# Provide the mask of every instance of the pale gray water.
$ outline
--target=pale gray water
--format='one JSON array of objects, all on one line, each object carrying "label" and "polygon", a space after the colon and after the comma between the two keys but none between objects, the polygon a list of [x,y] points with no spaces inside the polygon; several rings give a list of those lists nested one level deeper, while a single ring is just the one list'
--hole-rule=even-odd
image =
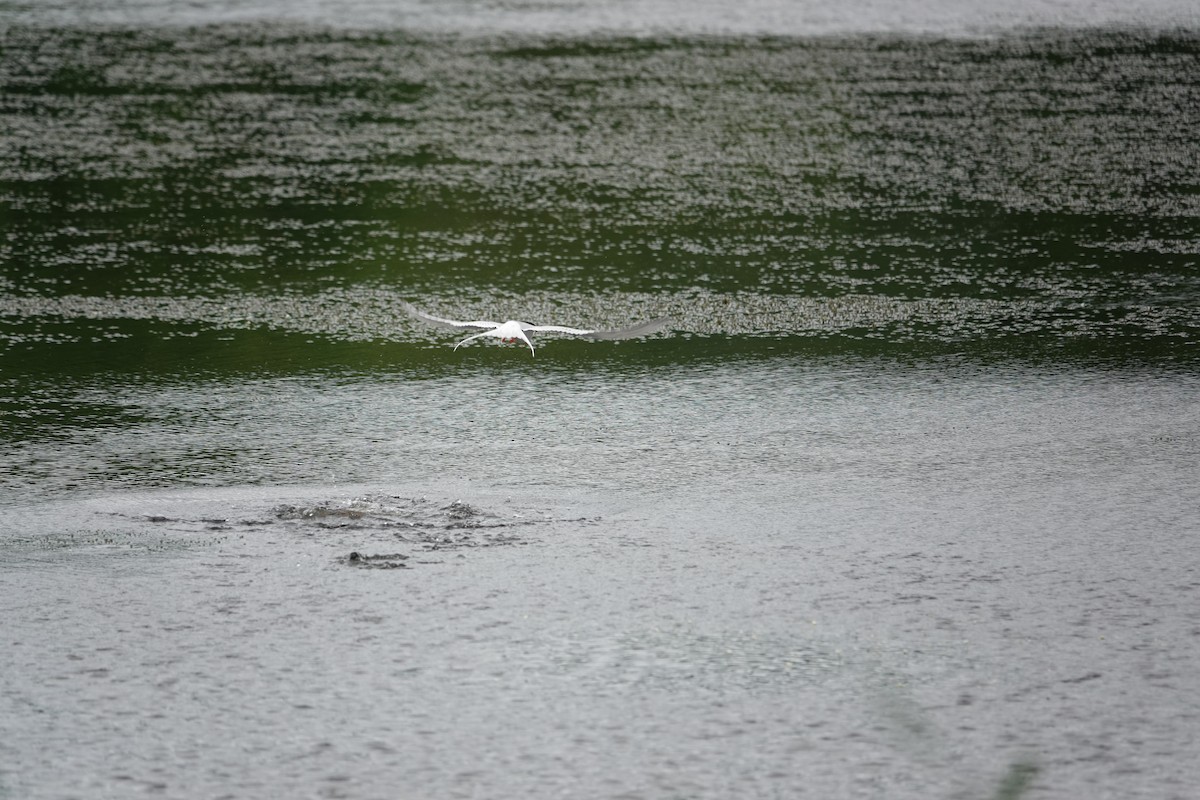
[{"label": "pale gray water", "polygon": [[[237,386],[130,386],[88,394],[89,404],[117,403],[141,423],[70,433],[52,453],[10,454],[34,485],[79,485],[84,499],[8,503],[3,571],[5,661],[2,783],[10,797],[607,797],[988,796],[1035,773],[1030,797],[1188,797],[1200,776],[1193,760],[1200,637],[1193,519],[1200,496],[1200,379],[1175,375],[871,362],[815,366],[791,359],[661,373],[562,375],[509,364],[417,382],[346,377],[266,379]],[[270,484],[237,489],[184,488],[177,475],[202,485]]]},{"label": "pale gray water", "polygon": [[[1196,174],[1200,63],[1193,4],[751,3],[23,3],[0,7],[0,579],[0,800],[294,798],[1191,798],[1199,785],[1200,531],[1200,192]],[[631,342],[539,341],[538,351],[472,344],[404,316],[402,301],[436,312],[610,328],[670,315],[668,331]]]},{"label": "pale gray water", "polygon": [[713,34],[804,36],[855,33],[894,33],[977,36],[1018,28],[1067,27],[1096,28],[1111,26],[1193,27],[1200,23],[1200,10],[1190,0],[1148,0],[1135,4],[1113,0],[1029,0],[1001,3],[972,0],[855,0],[827,4],[814,0],[743,0],[734,4],[715,0],[542,0],[527,3],[520,0],[306,0],[299,2],[265,2],[254,0],[39,0],[10,6],[5,12],[15,22],[43,25],[201,25],[239,21],[282,21],[366,30],[400,28],[413,31],[488,34],[589,35],[599,33],[680,35]]}]

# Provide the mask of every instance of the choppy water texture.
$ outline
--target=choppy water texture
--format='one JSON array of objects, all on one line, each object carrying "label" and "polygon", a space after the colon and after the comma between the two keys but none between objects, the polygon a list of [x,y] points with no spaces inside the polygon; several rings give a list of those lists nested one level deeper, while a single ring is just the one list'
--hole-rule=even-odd
[{"label": "choppy water texture", "polygon": [[[1117,7],[906,9],[817,11],[762,2],[680,15],[671,3],[261,6],[99,3],[5,7],[0,58],[0,798],[204,797],[1189,798],[1199,783],[1200,641],[1195,509],[1200,506],[1200,146],[1200,38],[1185,6],[1142,7],[1136,29]],[[401,313],[405,301],[437,314],[609,328],[670,316],[669,330],[626,342],[541,338],[536,349],[472,342]]]}]

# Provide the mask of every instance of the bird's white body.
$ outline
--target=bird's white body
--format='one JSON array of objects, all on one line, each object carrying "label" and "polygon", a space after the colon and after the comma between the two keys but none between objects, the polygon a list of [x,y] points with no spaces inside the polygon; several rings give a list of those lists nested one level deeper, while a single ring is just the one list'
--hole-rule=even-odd
[{"label": "bird's white body", "polygon": [[462,340],[455,345],[455,349],[475,339],[483,337],[497,338],[507,342],[523,342],[535,354],[534,346],[528,335],[532,332],[549,332],[600,339],[618,339],[644,335],[660,329],[667,324],[668,320],[659,319],[630,328],[606,331],[583,329],[554,325],[535,325],[515,320],[508,320],[502,323],[485,320],[459,321],[438,317],[425,313],[406,303],[404,307],[407,312],[422,320],[461,329],[481,328],[486,329]]},{"label": "bird's white body", "polygon": [[[455,349],[472,340],[483,337],[489,337],[498,338],[506,342],[522,341],[531,349],[531,354],[535,353],[534,347],[526,332],[531,331],[552,331],[577,335],[586,335],[594,332],[586,330],[568,328],[557,326],[536,326],[514,320],[509,320],[499,324],[495,324],[493,328],[471,336],[457,343]],[[475,323],[468,323],[464,325],[477,325],[494,324],[483,321]]]}]

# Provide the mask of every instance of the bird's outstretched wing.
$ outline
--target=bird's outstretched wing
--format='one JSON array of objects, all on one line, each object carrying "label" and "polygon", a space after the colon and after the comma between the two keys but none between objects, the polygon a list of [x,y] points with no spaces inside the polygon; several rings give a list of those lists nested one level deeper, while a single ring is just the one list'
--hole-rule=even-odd
[{"label": "bird's outstretched wing", "polygon": [[574,335],[587,336],[595,333],[595,331],[554,325],[533,325],[526,323],[521,323],[521,329],[527,332],[531,331],[536,332],[554,332]]},{"label": "bird's outstretched wing", "polygon": [[663,329],[672,321],[668,318],[658,318],[630,327],[620,329],[579,332],[588,338],[600,340],[616,340],[632,338],[648,335]]},{"label": "bird's outstretched wing", "polygon": [[401,305],[406,312],[412,316],[427,322],[459,329],[466,328],[475,328],[490,329],[499,327],[499,323],[491,321],[480,320],[472,321],[458,321],[442,318],[422,312],[407,302],[402,302]]},{"label": "bird's outstretched wing", "polygon": [[650,334],[662,329],[671,321],[667,318],[659,318],[631,327],[612,330],[596,330],[582,329],[553,325],[532,325],[525,323],[521,323],[522,329],[528,332],[555,332],[602,340],[614,340],[638,337]]}]

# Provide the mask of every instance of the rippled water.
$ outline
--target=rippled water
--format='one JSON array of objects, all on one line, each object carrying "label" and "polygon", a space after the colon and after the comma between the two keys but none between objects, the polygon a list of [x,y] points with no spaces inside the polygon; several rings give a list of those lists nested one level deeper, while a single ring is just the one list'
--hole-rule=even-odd
[{"label": "rippled water", "polygon": [[[672,3],[263,6],[98,2],[10,7],[0,39],[0,677],[0,798],[165,797],[1189,797],[1200,778],[1190,751],[1199,729],[1196,511],[1200,494],[1199,41],[1190,8],[1163,2],[1130,12],[1106,5],[868,9],[759,3],[682,14]],[[439,315],[613,328],[666,316],[668,330],[630,341],[539,338],[537,349],[472,342],[403,314],[405,301]]]}]

